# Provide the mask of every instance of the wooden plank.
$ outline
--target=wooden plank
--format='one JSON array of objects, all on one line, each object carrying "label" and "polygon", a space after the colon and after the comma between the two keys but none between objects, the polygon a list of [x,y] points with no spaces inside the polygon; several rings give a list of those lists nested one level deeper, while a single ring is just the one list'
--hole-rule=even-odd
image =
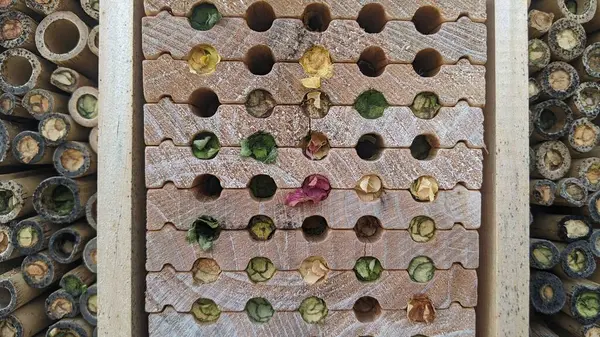
[{"label": "wooden plank", "polygon": [[202,214],[213,216],[222,223],[225,229],[246,229],[251,217],[259,214],[271,217],[277,228],[288,229],[299,229],[306,218],[313,215],[323,216],[327,222],[329,227],[335,229],[352,229],[360,217],[368,215],[377,217],[385,229],[408,229],[411,219],[417,216],[426,215],[434,220],[437,229],[448,230],[458,222],[467,229],[479,229],[481,221],[481,194],[477,191],[470,191],[460,185],[452,190],[440,191],[433,202],[424,203],[415,201],[409,191],[386,191],[379,200],[367,203],[360,200],[356,192],[349,190],[332,190],[328,198],[317,205],[303,205],[293,208],[284,205],[285,196],[292,190],[278,190],[273,198],[263,201],[255,200],[247,190],[223,190],[219,198],[211,201],[199,200],[194,189],[178,189],[170,182],[160,189],[150,189],[147,193],[147,230],[160,230],[167,222],[182,230],[187,230],[194,221]]},{"label": "wooden plank", "polygon": [[[199,75],[191,72],[187,61],[175,60],[170,56],[165,54],[154,60],[143,61],[144,95],[147,102],[158,102],[162,97],[169,96],[177,103],[188,102],[194,91],[199,88],[209,88],[215,92],[222,104],[244,103],[248,94],[255,89],[267,89],[278,104],[300,104],[307,92],[313,91],[304,87],[300,80],[307,77],[299,63],[276,63],[268,75],[253,75],[243,62],[222,62],[217,65],[217,71],[209,75]],[[374,89],[383,93],[390,105],[409,106],[413,101],[415,96],[421,92],[434,92],[438,95],[440,103],[445,106],[455,106],[459,100],[465,100],[472,106],[482,107],[485,103],[485,66],[470,65],[468,60],[461,59],[456,65],[442,65],[434,77],[423,77],[416,73],[411,64],[389,64],[383,74],[378,77],[367,77],[362,74],[356,64],[334,64],[333,78],[323,81],[321,90],[328,95],[334,105],[352,105],[358,96],[367,90]]]},{"label": "wooden plank", "polygon": [[250,259],[257,256],[262,256],[270,259],[278,270],[296,270],[305,258],[312,256],[320,256],[324,258],[331,269],[344,270],[352,270],[358,258],[365,256],[372,256],[379,259],[384,269],[395,270],[406,270],[411,260],[418,256],[426,256],[430,258],[437,269],[450,269],[453,263],[461,263],[463,267],[470,269],[478,268],[479,262],[479,250],[478,243],[479,237],[477,231],[470,231],[461,226],[456,226],[446,231],[436,231],[435,238],[425,244],[413,241],[408,231],[384,230],[380,239],[372,243],[365,243],[358,240],[353,230],[331,230],[322,241],[307,241],[301,230],[277,230],[269,241],[257,241],[252,239],[248,231],[223,231],[211,250],[203,251],[196,245],[189,244],[186,240],[186,231],[179,231],[169,225],[158,231],[150,231],[146,233],[146,271],[160,271],[166,264],[170,264],[178,271],[189,271],[198,258],[215,258],[223,270],[234,271],[244,271]]},{"label": "wooden plank", "polygon": [[[460,58],[465,57],[475,64],[485,64],[487,58],[485,45],[487,33],[485,24],[473,22],[464,16],[456,22],[443,23],[435,34],[425,35],[418,32],[411,21],[389,21],[380,33],[371,34],[362,29],[356,21],[344,20],[333,21],[325,32],[308,32],[302,21],[297,19],[276,19],[270,29],[265,32],[257,32],[250,29],[244,18],[224,18],[209,31],[196,30],[190,26],[188,18],[171,16],[168,12],[161,12],[155,17],[142,18],[142,40],[145,59],[154,59],[167,52],[177,59],[185,59],[191,50],[199,44],[208,44],[215,47],[224,60],[243,60],[248,50],[254,46],[263,45],[270,48],[276,62],[298,61],[308,49],[315,45],[321,45],[331,52],[333,63],[357,62],[363,50],[376,45],[381,48],[390,63],[411,63],[420,50],[431,48],[440,53],[444,64],[455,64]],[[343,41],[353,41],[348,44]]]},{"label": "wooden plank", "polygon": [[475,337],[475,310],[471,308],[463,308],[457,304],[453,304],[449,309],[437,311],[435,322],[429,324],[408,322],[406,311],[383,311],[375,322],[359,322],[352,311],[331,311],[323,324],[308,324],[304,322],[298,312],[276,312],[272,319],[266,324],[258,324],[251,322],[245,312],[223,312],[216,323],[199,325],[192,315],[187,313],[178,313],[170,307],[161,313],[149,315],[149,327],[150,337],[177,336],[200,337],[217,336],[240,337],[289,336],[343,337],[374,336],[412,337],[421,334],[428,336],[450,336]]}]

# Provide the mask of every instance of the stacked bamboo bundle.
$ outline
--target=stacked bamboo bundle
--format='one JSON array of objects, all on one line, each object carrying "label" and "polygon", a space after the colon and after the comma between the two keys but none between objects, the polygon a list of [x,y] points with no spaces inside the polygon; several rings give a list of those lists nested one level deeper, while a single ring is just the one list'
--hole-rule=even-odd
[{"label": "stacked bamboo bundle", "polygon": [[530,191],[532,217],[531,224],[530,258],[532,271],[531,284],[531,306],[538,315],[532,315],[531,336],[596,336],[600,334],[600,270],[597,265],[600,254],[600,157],[600,126],[598,116],[600,109],[600,2],[589,0],[532,0],[529,14],[529,69],[531,170]]},{"label": "stacked bamboo bundle", "polygon": [[0,70],[0,289],[3,299],[0,305],[0,335],[20,337],[43,336],[95,336],[97,308],[96,285],[96,197],[98,98],[96,87],[98,72],[97,46],[98,0],[12,0],[0,1]]},{"label": "stacked bamboo bundle", "polygon": [[146,16],[142,21],[144,107],[145,173],[147,191],[146,298],[150,336],[285,336],[385,335],[390,336],[474,335],[479,257],[478,229],[481,223],[481,195],[486,46],[485,1],[440,0],[433,6],[418,5],[415,1],[384,1],[364,5],[364,1],[215,1],[145,0]]}]

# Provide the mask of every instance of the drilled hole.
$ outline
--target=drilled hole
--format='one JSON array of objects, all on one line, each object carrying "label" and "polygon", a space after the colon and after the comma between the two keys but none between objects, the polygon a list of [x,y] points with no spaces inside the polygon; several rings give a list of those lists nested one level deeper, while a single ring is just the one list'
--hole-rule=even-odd
[{"label": "drilled hole", "polygon": [[258,45],[253,47],[249,49],[244,58],[244,62],[252,74],[257,75],[267,75],[272,69],[275,63],[275,59],[273,54],[271,50],[266,46],[262,45]]},{"label": "drilled hole", "polygon": [[272,306],[269,301],[261,297],[251,299],[246,303],[244,311],[246,312],[250,320],[254,323],[258,324],[267,323],[271,319],[275,312]]},{"label": "drilled hole", "polygon": [[276,230],[274,222],[270,217],[263,215],[256,215],[251,218],[248,224],[248,229],[253,239],[260,241],[266,241],[271,239]]},{"label": "drilled hole", "polygon": [[310,256],[303,261],[300,266],[299,271],[303,279],[307,284],[312,285],[326,280],[329,272],[329,268],[324,258],[317,256]]},{"label": "drilled hole", "polygon": [[208,3],[199,3],[193,7],[188,19],[191,27],[197,30],[204,31],[210,30],[215,25],[219,22],[222,16],[214,4]]},{"label": "drilled hole", "polygon": [[13,86],[18,86],[25,85],[30,79],[33,73],[33,68],[31,64],[28,59],[20,56],[8,56],[2,65],[2,75],[5,80],[9,84]]},{"label": "drilled hole", "polygon": [[303,221],[302,228],[303,233],[306,240],[314,242],[319,242],[325,239],[327,235],[329,229],[328,228],[327,221],[321,216],[312,216],[307,218]]},{"label": "drilled hole", "polygon": [[307,117],[317,119],[322,118],[326,116],[329,110],[332,105],[331,101],[328,95],[322,92],[318,91],[314,91],[306,94],[301,104],[302,111]]},{"label": "drilled hole", "polygon": [[201,117],[212,117],[217,112],[218,108],[221,104],[217,95],[214,91],[205,88],[201,88],[193,92],[190,96],[189,101],[191,105],[195,107],[194,112],[197,115]]},{"label": "drilled hole", "polygon": [[434,238],[436,228],[434,220],[429,217],[425,216],[415,216],[411,221],[409,227],[409,231],[412,239],[416,242],[424,243],[429,241]]},{"label": "drilled hole", "polygon": [[367,243],[371,243],[377,241],[381,236],[383,231],[380,220],[373,216],[363,216],[359,218],[354,227],[355,232],[359,241]]},{"label": "drilled hole", "polygon": [[442,23],[441,15],[438,9],[432,6],[425,6],[418,9],[413,17],[412,21],[419,32],[426,35],[436,33],[439,29]]},{"label": "drilled hole", "polygon": [[194,264],[191,272],[193,279],[196,283],[205,284],[216,282],[220,275],[222,271],[216,260],[208,258],[199,258]]},{"label": "drilled hole", "polygon": [[435,137],[430,135],[418,135],[413,141],[410,147],[411,153],[414,159],[421,160],[427,160],[431,159],[436,154],[434,149],[437,145],[437,141]]},{"label": "drilled hole", "polygon": [[369,296],[365,296],[358,299],[353,306],[353,310],[357,320],[363,323],[367,323],[374,322],[380,316],[381,312],[381,307],[378,301],[374,298]]},{"label": "drilled hole", "polygon": [[204,174],[197,178],[194,184],[195,186],[193,190],[195,195],[196,199],[201,200],[213,200],[219,198],[223,189],[220,180],[215,176],[211,174]]},{"label": "drilled hole", "polygon": [[69,20],[64,19],[60,19],[50,23],[46,29],[44,35],[44,44],[52,53],[59,54],[67,54],[76,48],[79,42],[80,37],[78,28],[74,23]]},{"label": "drilled hole", "polygon": [[220,142],[218,138],[214,133],[210,132],[202,132],[197,134],[193,140],[191,149],[193,154],[196,158],[204,160],[208,160],[212,159],[217,155],[220,150]]},{"label": "drilled hole", "polygon": [[417,94],[410,108],[414,115],[419,118],[424,119],[431,119],[435,117],[439,111],[441,107],[438,96],[431,92],[422,92]]},{"label": "drilled hole", "polygon": [[275,13],[271,5],[264,1],[258,1],[249,6],[246,12],[246,19],[248,27],[255,31],[262,32],[266,31],[270,29],[275,19]]},{"label": "drilled hole", "polygon": [[358,24],[362,28],[368,33],[377,33],[381,32],[384,28],[387,21],[387,18],[384,7],[380,4],[376,3],[372,3],[364,6],[359,13],[357,20]]},{"label": "drilled hole", "polygon": [[276,102],[273,97],[271,93],[265,90],[261,89],[256,89],[251,92],[247,97],[245,104],[246,109],[248,113],[254,117],[261,118],[265,118],[269,117],[272,113],[276,105]]},{"label": "drilled hole", "polygon": [[302,18],[305,28],[310,31],[317,32],[322,32],[326,31],[331,21],[331,14],[328,6],[324,4],[320,3],[314,3],[307,6],[304,11]]},{"label": "drilled hole", "polygon": [[362,52],[359,59],[358,64],[360,70],[365,76],[372,77],[377,77],[381,75],[385,70],[385,68],[389,62],[386,56],[384,51],[379,47],[369,47]]},{"label": "drilled hole", "polygon": [[371,161],[379,158],[382,150],[384,146],[383,140],[379,135],[375,134],[368,134],[361,136],[355,148],[358,156],[362,159]]},{"label": "drilled hole", "polygon": [[426,49],[419,52],[416,56],[412,64],[414,71],[418,74],[423,77],[430,77],[434,76],[438,73],[443,62],[441,55],[437,51],[433,49]]},{"label": "drilled hole", "polygon": [[275,195],[277,188],[275,181],[270,176],[266,175],[258,175],[253,177],[250,181],[248,186],[253,197],[259,199],[267,199],[272,197]]},{"label": "drilled hole", "polygon": [[372,282],[376,281],[380,278],[383,271],[383,267],[378,259],[374,257],[370,256],[366,256],[360,258],[357,260],[353,269],[358,280],[362,282]]},{"label": "drilled hole", "polygon": [[328,154],[331,148],[329,141],[326,135],[320,132],[313,131],[303,139],[301,146],[304,150],[304,155],[308,158],[312,160],[321,160],[325,158]]}]

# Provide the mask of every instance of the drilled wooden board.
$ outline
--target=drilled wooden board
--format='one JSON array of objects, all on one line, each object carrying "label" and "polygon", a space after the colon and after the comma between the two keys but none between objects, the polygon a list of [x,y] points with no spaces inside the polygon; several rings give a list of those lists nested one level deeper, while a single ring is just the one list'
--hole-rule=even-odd
[{"label": "drilled wooden board", "polygon": [[344,20],[333,20],[325,32],[308,32],[300,19],[276,19],[270,29],[265,32],[256,32],[249,28],[243,18],[225,18],[207,32],[192,29],[187,18],[173,16],[166,12],[161,12],[157,16],[143,18],[142,40],[145,59],[156,59],[162,54],[168,53],[177,59],[185,59],[194,47],[201,44],[214,46],[224,60],[244,60],[248,50],[255,46],[261,45],[269,47],[276,62],[298,61],[307,50],[315,45],[320,45],[331,51],[332,60],[336,63],[347,62],[357,62],[363,50],[373,46],[381,47],[390,63],[411,63],[420,50],[431,48],[440,53],[443,64],[454,64],[461,58],[468,58],[473,64],[486,64],[486,39],[487,33],[485,24],[473,22],[464,17],[455,22],[443,23],[436,33],[427,35],[419,33],[411,21],[388,21],[381,33],[367,33],[356,21]]},{"label": "drilled wooden board", "polygon": [[199,325],[190,313],[177,313],[172,307],[167,307],[162,313],[149,315],[149,331],[151,337],[178,336],[200,337],[217,336],[246,337],[283,336],[308,336],[327,337],[331,336],[348,337],[365,336],[369,335],[378,336],[411,337],[420,334],[432,337],[452,336],[469,337],[475,337],[475,311],[471,308],[462,308],[459,304],[454,304],[448,309],[438,311],[434,322],[429,324],[408,322],[406,311],[383,311],[375,322],[359,322],[352,311],[331,311],[323,324],[308,324],[304,322],[298,312],[276,312],[272,319],[266,324],[255,324],[250,321],[245,312],[224,312],[215,324]]}]

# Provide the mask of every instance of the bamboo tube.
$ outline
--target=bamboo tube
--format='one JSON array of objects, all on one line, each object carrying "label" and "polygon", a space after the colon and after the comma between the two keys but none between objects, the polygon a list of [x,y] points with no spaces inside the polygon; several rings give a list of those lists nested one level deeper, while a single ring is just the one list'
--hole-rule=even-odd
[{"label": "bamboo tube", "polygon": [[86,219],[89,225],[95,229],[97,229],[97,221],[96,223],[97,215],[97,194],[94,194],[89,198],[87,203],[86,204]]},{"label": "bamboo tube", "polygon": [[600,292],[599,285],[595,282],[583,279],[579,279],[575,280],[570,278],[562,278],[563,285],[567,296],[567,302],[562,311],[572,317],[580,323],[585,325],[594,324],[600,317]]},{"label": "bamboo tube", "polygon": [[9,260],[25,255],[15,249],[12,239],[13,228],[9,226],[4,225],[0,225],[0,262]]},{"label": "bamboo tube", "polygon": [[50,294],[45,301],[45,315],[52,320],[59,320],[65,318],[72,318],[78,316],[80,312],[79,303],[79,299],[69,293],[63,289],[59,289]]},{"label": "bamboo tube", "polygon": [[63,11],[70,11],[81,18],[85,18],[85,13],[77,0],[25,0],[26,5],[32,10],[39,14],[43,16],[47,16],[53,13]]},{"label": "bamboo tube", "polygon": [[98,144],[99,130],[98,126],[95,127],[91,129],[89,137],[89,142],[90,146],[95,153],[98,153]]},{"label": "bamboo tube", "polygon": [[[96,25],[95,27],[91,29],[89,34],[87,44],[88,42],[88,47],[92,53],[93,53],[97,56],[99,56],[99,25]],[[91,1],[89,0],[82,0],[82,2],[85,1]]]},{"label": "bamboo tube", "polygon": [[13,259],[12,260],[4,261],[0,264],[0,275],[5,273],[11,270],[16,268],[20,268],[20,267],[25,256],[21,256]]},{"label": "bamboo tube", "polygon": [[34,192],[33,201],[34,207],[39,214],[45,219],[57,223],[70,223],[84,216],[85,214],[85,205],[90,197],[96,192],[96,176],[88,176],[77,179],[71,179],[61,176],[59,177],[52,177],[43,181]]},{"label": "bamboo tube", "polygon": [[580,158],[588,156],[588,152],[595,148],[600,142],[600,127],[590,121],[585,116],[574,121],[569,128],[567,135],[568,144],[572,158]]},{"label": "bamboo tube", "polygon": [[579,76],[576,70],[568,63],[558,61],[556,62],[552,62],[537,75],[537,79],[542,89],[544,97],[553,98],[563,100],[573,95],[580,82]]},{"label": "bamboo tube", "polygon": [[[3,300],[0,304],[0,317],[4,317],[28,303],[39,295],[45,290],[31,287],[25,280],[24,275],[18,267],[1,275],[0,276],[0,290],[3,294]],[[4,297],[9,295],[9,298]]]},{"label": "bamboo tube", "polygon": [[532,139],[539,141],[550,140],[556,140],[565,136],[569,131],[573,122],[572,112],[569,106],[560,100],[552,99],[535,105],[531,108],[534,118],[535,131],[532,137]]},{"label": "bamboo tube", "polygon": [[90,78],[96,79],[98,74],[98,57],[91,52],[88,46],[87,41],[89,34],[89,28],[77,15],[72,12],[55,12],[45,17],[39,24],[36,31],[36,43],[39,53],[45,58],[61,66],[74,69]]},{"label": "bamboo tube", "polygon": [[97,169],[97,157],[95,152],[91,148],[88,143],[76,142],[69,141],[62,144],[55,150],[53,158],[54,166],[58,173],[69,178],[77,178],[96,173]]},{"label": "bamboo tube", "polygon": [[76,267],[64,275],[61,279],[59,283],[60,287],[66,291],[73,296],[77,298],[83,294],[89,286],[91,286],[96,280],[96,274],[89,271],[87,267],[83,264]]},{"label": "bamboo tube", "polygon": [[80,0],[80,2],[81,6],[86,13],[88,15],[92,18],[98,21],[99,19],[100,0]]},{"label": "bamboo tube", "polygon": [[37,27],[37,22],[27,15],[21,12],[15,11],[11,11],[0,14],[0,46],[7,49],[14,48],[23,48],[36,53],[35,38],[35,31]]},{"label": "bamboo tube", "polygon": [[576,4],[576,10],[573,12],[568,8],[565,0],[540,0],[533,2],[532,7],[544,11],[552,13],[555,15],[556,19],[567,18],[575,21],[579,23],[585,23],[591,21],[597,9],[597,0],[573,0]]},{"label": "bamboo tube", "polygon": [[92,337],[93,332],[94,328],[82,318],[67,318],[61,320],[49,327],[46,337],[76,336],[79,337]]},{"label": "bamboo tube", "polygon": [[31,90],[36,88],[47,89],[51,89],[49,78],[54,66],[49,62],[39,57],[33,53],[23,48],[13,48],[5,51],[0,54],[0,90],[16,95],[22,95]]},{"label": "bamboo tube", "polygon": [[555,199],[556,185],[553,181],[545,179],[538,180],[530,180],[530,203],[533,204],[545,206],[551,206]]},{"label": "bamboo tube", "polygon": [[576,241],[568,244],[554,241],[553,242],[561,253],[560,258],[559,265],[555,266],[552,270],[556,275],[566,275],[567,277],[576,279],[589,277],[595,271],[596,267],[595,258],[590,249],[586,241]]},{"label": "bamboo tube", "polygon": [[16,224],[13,231],[11,239],[16,250],[25,255],[29,255],[34,254],[47,248],[51,235],[63,227],[61,224],[57,224],[44,220],[40,216],[36,216],[21,221]]},{"label": "bamboo tube", "polygon": [[600,191],[597,191],[590,195],[586,203],[586,207],[582,208],[583,212],[582,213],[592,218],[592,219],[595,223],[599,223],[600,221]]},{"label": "bamboo tube", "polygon": [[529,73],[532,74],[544,68],[550,63],[551,55],[549,47],[545,42],[539,39],[530,39],[528,45],[528,63]]},{"label": "bamboo tube", "polygon": [[560,253],[558,249],[551,241],[547,240],[530,238],[530,267],[535,269],[542,270],[547,270],[551,269],[557,265],[560,259]]},{"label": "bamboo tube", "polygon": [[24,217],[34,213],[34,209],[32,201],[33,194],[37,186],[44,180],[52,176],[54,171],[45,169],[34,170],[2,175],[0,175],[0,223],[7,223],[15,219]]},{"label": "bamboo tube", "polygon": [[48,114],[55,112],[64,111],[66,112],[68,108],[68,102],[69,98],[68,96],[56,93],[43,89],[34,89],[25,94],[22,100],[22,105],[35,119],[40,120]]},{"label": "bamboo tube", "polygon": [[95,273],[97,273],[97,253],[96,238],[91,239],[86,245],[84,249],[83,256],[84,263],[90,272]]},{"label": "bamboo tube", "polygon": [[586,187],[581,183],[579,179],[575,178],[563,178],[556,183],[556,193],[553,205],[576,207],[581,207],[585,205],[587,201],[588,196],[588,192]]},{"label": "bamboo tube", "polygon": [[600,336],[600,327],[596,325],[583,325],[570,316],[564,313],[565,312],[561,312],[549,318],[554,324],[577,337],[596,337]]},{"label": "bamboo tube", "polygon": [[548,327],[545,323],[538,321],[531,321],[529,327],[529,337],[561,337],[558,335]]},{"label": "bamboo tube", "polygon": [[95,83],[83,75],[76,71],[72,69],[63,67],[58,67],[51,75],[50,80],[51,84],[62,90],[67,92],[72,93],[77,89],[84,86],[95,86]]},{"label": "bamboo tube", "polygon": [[35,165],[52,164],[53,150],[47,146],[45,140],[38,132],[28,131],[23,131],[16,136],[13,141],[12,152],[13,157],[19,162],[23,164]]},{"label": "bamboo tube", "polygon": [[533,9],[529,11],[528,16],[528,35],[530,39],[542,37],[544,35],[549,31],[551,26],[554,19],[554,14],[546,12]]},{"label": "bamboo tube", "polygon": [[69,101],[68,105],[68,109],[71,116],[77,123],[85,127],[94,127],[98,125],[98,89],[91,87],[80,87],[74,92]]},{"label": "bamboo tube", "polygon": [[32,117],[27,111],[21,104],[21,98],[14,95],[10,93],[2,93],[0,96],[0,114],[7,116],[26,118],[31,119]]},{"label": "bamboo tube", "polygon": [[585,117],[591,120],[595,119],[600,113],[600,83],[594,82],[584,82],[579,85],[574,94],[569,100],[569,105],[575,117]]},{"label": "bamboo tube", "polygon": [[79,305],[81,309],[81,313],[83,318],[91,325],[96,326],[97,324],[97,316],[98,312],[97,299],[97,285],[95,284],[86,289],[85,293],[80,297],[80,301]]},{"label": "bamboo tube", "polygon": [[20,165],[19,161],[14,157],[11,150],[13,141],[16,136],[27,128],[27,126],[23,124],[19,124],[6,121],[0,119],[0,166],[7,166]]},{"label": "bamboo tube", "polygon": [[64,264],[76,261],[82,257],[83,251],[87,242],[96,236],[96,234],[94,230],[84,222],[80,222],[59,230],[52,235],[48,246],[51,257],[58,262]]},{"label": "bamboo tube", "polygon": [[589,239],[588,240],[591,252],[597,257],[600,257],[600,229],[594,229]]},{"label": "bamboo tube", "polygon": [[44,138],[48,146],[57,146],[67,141],[85,141],[89,136],[89,129],[81,126],[75,122],[75,121],[70,115],[59,113],[52,113],[44,116],[40,121],[38,128],[39,132]]},{"label": "bamboo tube", "polygon": [[533,103],[539,99],[542,93],[542,89],[537,79],[532,77],[533,78],[529,78],[528,88],[529,96],[529,103]]},{"label": "bamboo tube", "polygon": [[578,178],[589,191],[596,191],[600,189],[600,158],[596,157],[592,157],[588,158],[573,159],[571,166],[567,175],[570,177]]},{"label": "bamboo tube", "polygon": [[584,51],[581,57],[574,61],[573,65],[577,72],[580,77],[581,82],[589,82],[596,81],[600,80],[600,42],[595,42],[595,43],[588,45]]},{"label": "bamboo tube", "polygon": [[566,300],[566,295],[561,280],[556,276],[550,273],[542,271],[531,271],[530,290],[530,301],[535,311],[544,314],[553,314],[559,312],[565,304]]},{"label": "bamboo tube", "polygon": [[560,61],[569,62],[575,59],[581,55],[586,47],[587,37],[585,30],[580,24],[572,20],[562,18],[553,23],[547,35],[546,40],[552,56],[552,61]]},{"label": "bamboo tube", "polygon": [[58,281],[65,273],[74,267],[74,264],[62,264],[52,259],[48,250],[45,250],[36,254],[27,256],[23,261],[21,268],[25,282],[31,287],[38,289],[43,289]]},{"label": "bamboo tube", "polygon": [[530,232],[532,237],[550,240],[560,241],[569,243],[575,241],[588,239],[592,231],[592,225],[586,217],[578,215],[564,215],[541,213],[537,213],[534,217],[534,221],[530,228]]},{"label": "bamboo tube", "polygon": [[571,157],[568,149],[565,144],[559,141],[548,141],[535,145],[533,148],[535,152],[535,161],[536,169],[531,176],[535,178],[544,178],[552,180],[558,180],[565,176],[571,166]]},{"label": "bamboo tube", "polygon": [[[531,137],[533,133],[535,128],[535,124],[534,121],[535,117],[530,108],[529,110],[529,136]],[[532,150],[530,147],[530,155]],[[531,164],[530,162],[530,167],[532,167]]]},{"label": "bamboo tube", "polygon": [[44,296],[40,296],[35,299],[4,318],[0,319],[0,336],[23,337],[28,337],[32,336],[48,327],[53,321],[45,315],[45,301]]},{"label": "bamboo tube", "polygon": [[35,16],[38,14],[26,6],[25,1],[26,0],[0,0],[0,13],[3,13],[11,11],[17,11],[21,12],[30,16]]}]

